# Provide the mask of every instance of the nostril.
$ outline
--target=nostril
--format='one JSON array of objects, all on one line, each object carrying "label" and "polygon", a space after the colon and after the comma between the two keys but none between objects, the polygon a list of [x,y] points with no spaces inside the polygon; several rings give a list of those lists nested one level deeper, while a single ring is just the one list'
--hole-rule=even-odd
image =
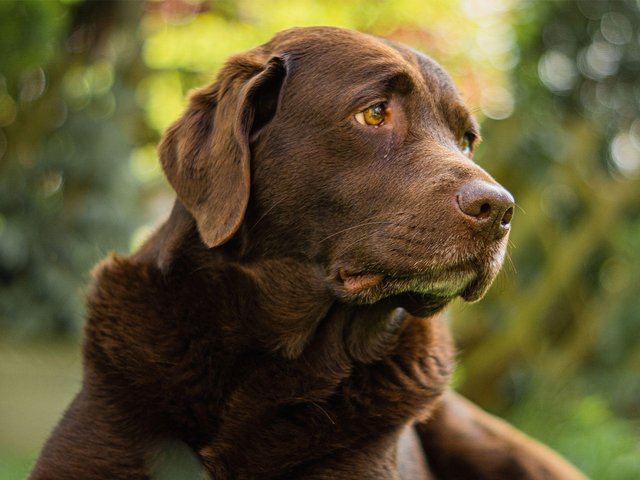
[{"label": "nostril", "polygon": [[490,216],[492,208],[492,206],[488,203],[483,203],[480,207],[479,212],[477,216],[478,218],[482,218]]},{"label": "nostril", "polygon": [[501,221],[501,225],[505,227],[509,225],[513,216],[514,211],[513,207],[509,207],[504,214]]}]

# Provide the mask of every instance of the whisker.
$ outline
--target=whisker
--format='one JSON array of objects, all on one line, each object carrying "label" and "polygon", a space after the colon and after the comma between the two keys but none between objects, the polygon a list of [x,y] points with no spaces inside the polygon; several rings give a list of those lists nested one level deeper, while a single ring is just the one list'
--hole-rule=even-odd
[{"label": "whisker", "polygon": [[507,251],[506,258],[508,264],[511,268],[511,272],[512,271],[514,275],[517,275],[517,269],[515,264],[510,253],[508,252]]},{"label": "whisker", "polygon": [[367,222],[355,225],[335,232],[320,240],[319,243],[321,243],[335,236],[345,232],[366,226],[380,224],[391,224],[394,222],[388,221],[377,221],[373,222]]},{"label": "whisker", "polygon": [[273,204],[270,208],[266,210],[250,228],[249,231],[253,230],[257,225],[260,221],[261,221],[278,205],[285,199],[283,197],[282,199]]},{"label": "whisker", "polygon": [[[350,230],[366,226],[380,224],[390,224],[392,225],[397,222],[387,220],[382,221],[374,221],[364,222],[338,231],[331,234],[319,241],[319,243],[323,242],[335,236]],[[387,214],[390,217],[395,217],[403,215],[414,215],[409,211],[399,211],[395,212],[391,212]]]},{"label": "whisker", "polygon": [[335,422],[325,409],[317,403],[312,401],[310,401],[310,403],[321,411],[329,420],[334,426],[335,424]]},{"label": "whisker", "polygon": [[368,238],[369,234],[365,234],[365,235],[359,237],[352,242],[345,246],[344,248],[347,249],[356,244]]}]

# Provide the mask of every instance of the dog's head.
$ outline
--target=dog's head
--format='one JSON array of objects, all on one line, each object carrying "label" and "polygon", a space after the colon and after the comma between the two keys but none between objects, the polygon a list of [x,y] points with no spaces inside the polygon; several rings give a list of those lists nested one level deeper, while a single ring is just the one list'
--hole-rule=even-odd
[{"label": "dog's head", "polygon": [[447,73],[431,59],[411,49],[364,34],[336,28],[321,27],[285,30],[265,45],[229,59],[212,85],[193,93],[186,113],[167,131],[160,149],[162,165],[180,201],[195,219],[201,238],[211,248],[233,241],[239,256],[250,259],[288,257],[321,266],[333,291],[345,302],[373,303],[385,298],[398,298],[400,304],[423,314],[436,310],[458,295],[468,300],[480,299],[491,283],[503,262],[513,207],[513,197],[471,160],[479,135],[477,123],[463,104]]}]

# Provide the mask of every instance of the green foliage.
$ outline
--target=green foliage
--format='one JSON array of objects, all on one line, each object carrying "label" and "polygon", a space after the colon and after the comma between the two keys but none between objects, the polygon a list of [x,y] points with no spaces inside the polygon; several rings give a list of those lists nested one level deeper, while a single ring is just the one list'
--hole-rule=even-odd
[{"label": "green foliage", "polygon": [[0,101],[5,107],[0,115],[0,261],[0,328],[10,326],[13,333],[19,336],[75,334],[81,321],[81,290],[87,282],[87,273],[93,264],[110,249],[127,250],[130,232],[136,220],[137,187],[129,172],[127,163],[132,145],[129,129],[136,115],[131,112],[131,87],[119,70],[127,65],[119,59],[116,44],[109,53],[88,52],[87,25],[83,25],[78,10],[58,2],[35,2],[5,1],[0,4],[0,56],[1,60]]},{"label": "green foliage", "polygon": [[5,77],[5,81],[11,82],[17,79],[23,74],[39,67],[52,61],[57,54],[56,39],[59,39],[67,23],[66,8],[57,2],[30,2],[4,1],[0,4],[0,20],[2,27],[0,31],[0,46],[2,53],[0,60],[0,71]]},{"label": "green foliage", "polygon": [[[465,379],[461,390],[481,403],[502,412],[513,411],[513,422],[567,454],[594,478],[639,478],[638,433],[628,421],[637,423],[640,409],[639,354],[637,335],[640,322],[640,299],[636,292],[640,274],[640,94],[638,81],[640,69],[640,11],[637,2],[606,2],[559,1],[533,3],[519,18],[520,64],[513,71],[514,112],[506,121],[484,123],[486,146],[479,159],[515,194],[519,207],[512,227],[510,264],[487,299],[472,308],[461,308],[455,313],[456,328],[462,349]],[[568,385],[567,391],[544,392],[551,385]]]},{"label": "green foliage", "polygon": [[0,454],[0,479],[5,480],[12,480],[26,478],[30,470],[33,463],[33,458],[28,457],[26,458],[21,456],[7,455]]},{"label": "green foliage", "polygon": [[507,417],[530,434],[569,458],[592,478],[600,480],[636,480],[640,472],[640,445],[637,434],[640,423],[636,420],[629,422],[617,416],[610,408],[606,399],[601,396],[591,396],[583,397],[577,392],[571,393],[544,383],[537,385],[536,392],[522,400],[509,412]]}]

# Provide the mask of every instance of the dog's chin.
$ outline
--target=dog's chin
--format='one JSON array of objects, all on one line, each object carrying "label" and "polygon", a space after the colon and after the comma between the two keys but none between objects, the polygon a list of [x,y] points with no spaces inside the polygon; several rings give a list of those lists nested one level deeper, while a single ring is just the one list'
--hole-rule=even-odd
[{"label": "dog's chin", "polygon": [[348,303],[361,304],[372,304],[384,301],[403,308],[414,316],[428,316],[437,313],[455,298],[460,297],[469,302],[479,301],[488,290],[499,269],[501,262],[473,263],[472,264],[407,273],[391,273],[360,271],[352,272],[339,268],[336,279],[339,296]]},{"label": "dog's chin", "polygon": [[437,295],[421,294],[410,292],[402,294],[396,295],[389,298],[390,302],[395,305],[402,308],[415,317],[428,317],[434,315],[446,307],[453,298],[439,296]]}]

